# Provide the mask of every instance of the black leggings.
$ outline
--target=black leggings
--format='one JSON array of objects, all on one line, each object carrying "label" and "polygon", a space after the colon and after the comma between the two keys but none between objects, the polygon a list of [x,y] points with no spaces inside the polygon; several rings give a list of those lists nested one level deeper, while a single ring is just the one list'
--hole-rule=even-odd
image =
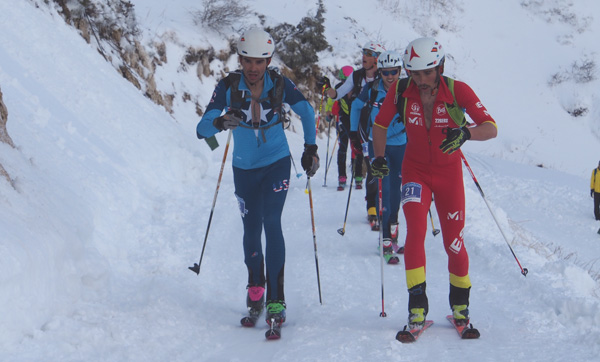
[{"label": "black leggings", "polygon": [[[337,126],[338,134],[338,145],[339,145],[337,158],[338,170],[338,175],[341,177],[346,177],[346,165],[347,151],[349,143],[350,119],[348,115],[342,113],[339,117],[339,122]],[[360,155],[355,155],[354,164],[354,176],[362,176],[363,172],[362,170],[363,162],[363,154],[358,154]]]}]

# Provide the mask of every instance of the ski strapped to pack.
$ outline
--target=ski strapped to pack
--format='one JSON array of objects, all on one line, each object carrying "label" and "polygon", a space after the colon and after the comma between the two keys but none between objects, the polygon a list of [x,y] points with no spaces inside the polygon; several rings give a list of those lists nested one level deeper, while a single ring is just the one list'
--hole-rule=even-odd
[{"label": "ski strapped to pack", "polygon": [[[450,91],[453,97],[453,103],[448,103],[444,102],[446,110],[454,122],[458,127],[462,127],[467,124],[464,109],[459,106],[455,96],[454,87],[454,79],[444,76],[442,76]],[[412,77],[398,79],[396,86],[396,90],[394,102],[396,105],[397,110],[400,117],[399,122],[405,123],[406,107],[406,98],[402,97],[402,95],[409,85],[412,80]]]}]

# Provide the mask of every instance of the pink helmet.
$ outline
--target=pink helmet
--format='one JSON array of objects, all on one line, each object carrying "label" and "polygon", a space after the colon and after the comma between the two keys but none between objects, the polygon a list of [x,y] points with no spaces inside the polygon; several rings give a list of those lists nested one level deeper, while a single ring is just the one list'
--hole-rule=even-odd
[{"label": "pink helmet", "polygon": [[353,73],[353,68],[354,67],[348,65],[344,66],[339,70],[338,77],[340,80],[344,80],[348,77]]}]

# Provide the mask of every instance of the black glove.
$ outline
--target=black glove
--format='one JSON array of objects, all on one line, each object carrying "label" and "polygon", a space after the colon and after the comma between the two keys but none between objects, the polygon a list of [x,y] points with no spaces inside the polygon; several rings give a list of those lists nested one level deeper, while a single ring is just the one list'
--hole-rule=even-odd
[{"label": "black glove", "polygon": [[309,145],[305,144],[305,148],[301,160],[301,164],[306,173],[308,177],[314,176],[317,171],[319,167],[319,158],[317,154],[317,145]]},{"label": "black glove", "polygon": [[331,88],[331,84],[329,79],[325,76],[324,76],[318,80],[317,81],[317,86],[319,91],[321,91],[324,86],[326,91],[329,88]]},{"label": "black glove", "polygon": [[243,119],[243,113],[239,110],[235,109],[229,111],[223,116],[218,117],[213,120],[213,124],[215,128],[219,129],[220,131],[237,128],[237,127]]},{"label": "black glove", "polygon": [[362,154],[362,144],[359,136],[357,131],[350,131],[350,135],[349,135],[351,143],[351,146],[355,153]]},{"label": "black glove", "polygon": [[387,162],[385,158],[383,157],[376,157],[372,163],[371,164],[371,170],[373,177],[378,178],[382,178],[389,175],[389,167],[387,166]]},{"label": "black glove", "polygon": [[591,189],[590,194],[591,197],[594,197],[594,189]]},{"label": "black glove", "polygon": [[471,133],[467,127],[464,126],[460,128],[454,128],[448,127],[442,131],[447,135],[445,140],[441,144],[439,148],[445,153],[451,154],[460,148],[465,142],[471,138]]}]

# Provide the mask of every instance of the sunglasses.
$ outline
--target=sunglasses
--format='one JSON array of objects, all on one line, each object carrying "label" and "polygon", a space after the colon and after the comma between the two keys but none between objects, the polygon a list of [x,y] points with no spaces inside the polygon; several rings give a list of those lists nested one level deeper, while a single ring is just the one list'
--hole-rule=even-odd
[{"label": "sunglasses", "polygon": [[371,57],[377,57],[381,54],[380,53],[373,51],[369,49],[363,49],[363,55]]},{"label": "sunglasses", "polygon": [[387,76],[392,75],[392,76],[398,74],[399,70],[397,69],[393,69],[395,70],[381,70],[381,72],[383,76]]}]

